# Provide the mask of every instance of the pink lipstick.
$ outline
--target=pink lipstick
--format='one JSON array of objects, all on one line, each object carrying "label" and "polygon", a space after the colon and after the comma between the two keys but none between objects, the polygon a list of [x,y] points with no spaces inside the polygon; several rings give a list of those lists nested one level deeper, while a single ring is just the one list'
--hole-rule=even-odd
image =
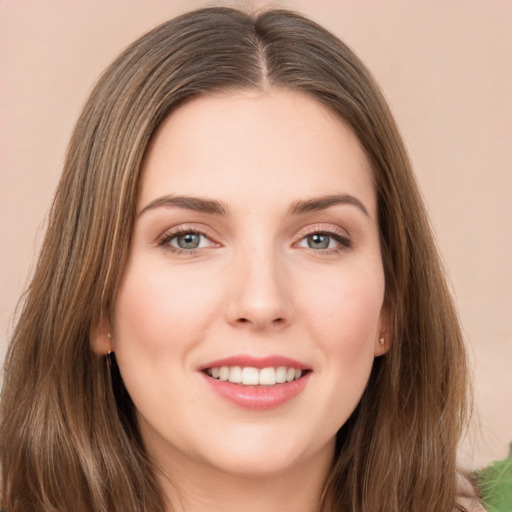
[{"label": "pink lipstick", "polygon": [[280,356],[257,357],[240,355],[213,361],[198,368],[202,373],[208,385],[221,396],[241,407],[253,410],[265,410],[277,407],[291,400],[303,391],[309,381],[311,370],[308,366],[296,360]]}]

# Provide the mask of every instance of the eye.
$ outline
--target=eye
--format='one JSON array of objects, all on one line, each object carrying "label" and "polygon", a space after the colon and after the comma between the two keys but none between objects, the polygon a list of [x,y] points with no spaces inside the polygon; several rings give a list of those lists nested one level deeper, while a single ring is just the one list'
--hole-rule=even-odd
[{"label": "eye", "polygon": [[204,241],[202,240],[207,238],[199,233],[190,232],[175,236],[169,241],[169,245],[177,247],[181,249],[196,249],[200,247],[202,242],[204,247]]},{"label": "eye", "polygon": [[332,247],[334,241],[332,237],[326,234],[322,233],[314,233],[316,234],[309,235],[305,238],[308,247],[314,249],[327,249]]},{"label": "eye", "polygon": [[210,247],[216,245],[205,234],[198,231],[189,230],[170,233],[163,237],[159,244],[160,245],[176,252],[192,252],[198,249]]},{"label": "eye", "polygon": [[311,233],[301,239],[297,245],[300,247],[304,247],[318,251],[333,250],[340,250],[350,248],[352,247],[352,242],[348,237],[335,232],[317,231],[318,232]]}]

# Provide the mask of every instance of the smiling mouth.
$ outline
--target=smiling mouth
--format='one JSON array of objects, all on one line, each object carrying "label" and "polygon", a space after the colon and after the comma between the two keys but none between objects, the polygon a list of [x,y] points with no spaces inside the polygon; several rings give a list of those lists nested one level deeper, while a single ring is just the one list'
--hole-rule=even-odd
[{"label": "smiling mouth", "polygon": [[229,382],[243,386],[265,386],[267,387],[294,381],[304,377],[309,371],[286,366],[272,367],[268,367],[259,369],[254,367],[228,366],[205,368],[204,373],[210,377],[219,381]]}]

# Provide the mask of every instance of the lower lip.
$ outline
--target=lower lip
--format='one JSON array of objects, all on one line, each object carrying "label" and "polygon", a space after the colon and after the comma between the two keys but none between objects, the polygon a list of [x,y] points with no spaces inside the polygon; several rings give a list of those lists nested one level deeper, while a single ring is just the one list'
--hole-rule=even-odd
[{"label": "lower lip", "polygon": [[220,381],[202,373],[207,382],[212,388],[216,392],[224,398],[241,407],[247,409],[260,411],[272,409],[280,406],[291,400],[302,392],[308,383],[311,372],[296,380],[271,386],[247,386],[231,383],[228,381]]}]

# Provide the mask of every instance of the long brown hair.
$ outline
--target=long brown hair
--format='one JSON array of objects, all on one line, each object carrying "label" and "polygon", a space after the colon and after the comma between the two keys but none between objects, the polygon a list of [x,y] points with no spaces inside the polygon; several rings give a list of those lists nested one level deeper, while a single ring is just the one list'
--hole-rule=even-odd
[{"label": "long brown hair", "polygon": [[85,106],[72,137],[37,268],[24,298],[23,308],[9,348],[1,407],[1,504],[7,512],[30,511],[122,512],[163,511],[165,507],[153,468],[143,448],[128,398],[102,358],[93,354],[89,336],[102,317],[112,312],[129,249],[142,161],[151,138],[165,117],[189,99],[218,90],[281,88],[299,90],[315,98],[345,120],[357,135],[372,165],[378,203],[382,255],[386,281],[385,304],[391,316],[391,345],[388,354],[376,360],[366,391],[355,412],[338,433],[335,460],[318,510],[350,510],[354,512],[452,511],[455,503],[456,449],[466,413],[467,377],[466,360],[460,328],[423,206],[404,146],[386,102],[366,68],[346,45],[317,24],[289,11],[274,10],[251,16],[229,8],[210,8],[189,13],[161,25],[131,45],[104,73]]}]

